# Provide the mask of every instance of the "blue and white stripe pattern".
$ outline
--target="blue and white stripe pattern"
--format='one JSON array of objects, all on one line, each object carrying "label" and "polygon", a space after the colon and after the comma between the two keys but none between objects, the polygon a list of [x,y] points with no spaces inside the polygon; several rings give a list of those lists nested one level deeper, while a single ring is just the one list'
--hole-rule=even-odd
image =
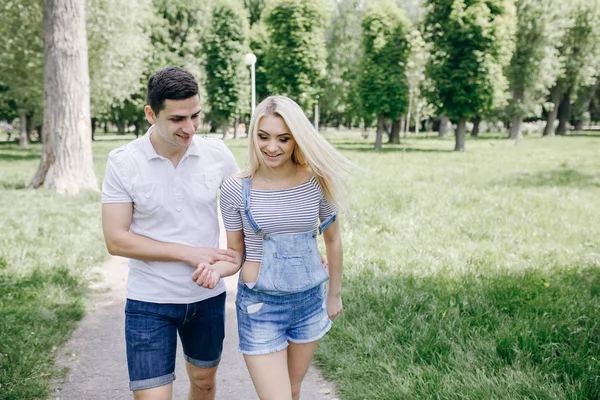
[{"label": "blue and white stripe pattern", "polygon": [[[337,208],[324,198],[323,192],[316,178],[313,177],[301,185],[291,188],[276,190],[264,190],[252,189],[250,195],[250,205],[253,217],[266,234],[281,233],[296,233],[316,231],[319,220],[323,221],[337,213]],[[244,229],[246,260],[260,262],[262,254],[262,237],[254,232],[247,220],[244,211],[241,182],[232,177],[225,181],[221,187],[220,207],[226,229],[233,231]]]}]

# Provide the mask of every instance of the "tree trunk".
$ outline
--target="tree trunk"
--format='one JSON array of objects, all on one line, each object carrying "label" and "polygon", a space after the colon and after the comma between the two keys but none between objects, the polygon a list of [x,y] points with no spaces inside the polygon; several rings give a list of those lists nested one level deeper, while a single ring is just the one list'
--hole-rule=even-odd
[{"label": "tree trunk", "polygon": [[27,120],[25,112],[25,110],[21,109],[19,111],[20,130],[19,128],[19,146],[22,148],[28,148],[29,146],[29,142],[27,132]]},{"label": "tree trunk", "polygon": [[375,146],[375,150],[379,152],[382,148],[382,142],[383,134],[385,130],[385,119],[383,114],[379,114],[381,115],[378,115],[378,121],[376,137]]},{"label": "tree trunk", "polygon": [[107,120],[104,124],[103,129],[104,129],[104,133],[107,134],[109,130],[109,123]]},{"label": "tree trunk", "polygon": [[413,96],[413,91],[412,88],[409,92],[409,102],[406,120],[406,124],[404,128],[404,132],[408,132],[410,129],[410,121],[412,108]]},{"label": "tree trunk", "polygon": [[457,124],[457,128],[455,134],[455,149],[453,150],[463,152],[465,151],[466,122],[466,118],[460,118]]},{"label": "tree trunk", "polygon": [[237,139],[238,137],[238,133],[240,117],[236,117],[234,122],[234,126],[233,139]]},{"label": "tree trunk", "polygon": [[93,142],[95,139],[95,131],[97,127],[97,119],[95,118],[91,118],[91,138]]},{"label": "tree trunk", "polygon": [[420,106],[416,108],[415,123],[415,135],[417,135],[419,134],[420,124]]},{"label": "tree trunk", "polygon": [[446,113],[442,114],[440,118],[439,133],[439,137],[444,137],[447,135],[448,131],[449,119],[446,115]]},{"label": "tree trunk", "polygon": [[32,142],[34,126],[34,113],[32,112],[28,114],[27,114],[26,118],[27,122],[27,130],[26,128],[28,142],[30,143]]},{"label": "tree trunk", "polygon": [[134,122],[134,132],[137,140],[138,137],[139,138],[141,127],[141,123],[140,119],[136,119]]},{"label": "tree trunk", "polygon": [[477,117],[472,121],[473,124],[473,128],[471,132],[471,136],[473,137],[477,137],[479,133],[479,129],[481,121],[481,118]]},{"label": "tree trunk", "polygon": [[396,120],[393,120],[392,122],[390,138],[390,143],[397,144],[401,143],[400,142],[401,121],[400,119]]},{"label": "tree trunk", "polygon": [[523,137],[522,134],[522,116],[516,114],[511,117],[511,124],[510,128],[509,139],[520,139]]},{"label": "tree trunk", "polygon": [[91,131],[89,88],[88,57],[86,37],[86,27],[84,2],[76,0],[44,0],[43,5],[44,69],[44,143],[40,165],[31,185],[34,188],[43,187],[61,193],[74,194],[86,189],[98,191],[97,179],[94,172],[91,145]]},{"label": "tree trunk", "polygon": [[562,93],[561,85],[557,84],[551,91],[551,101],[554,105],[553,109],[548,114],[547,118],[547,122],[543,132],[543,136],[554,136],[554,125],[558,112],[559,103],[561,98],[561,91]]},{"label": "tree trunk", "polygon": [[574,130],[576,131],[580,131],[584,129],[584,121],[582,120],[577,120],[574,125]]},{"label": "tree trunk", "polygon": [[363,138],[367,138],[368,136],[368,132],[366,128],[365,127],[365,123],[363,118],[361,118],[359,125],[361,131],[361,135]]},{"label": "tree trunk", "polygon": [[567,129],[567,125],[569,121],[571,112],[570,95],[570,89],[564,95],[562,100],[558,109],[558,114],[559,122],[558,126],[556,130],[556,134],[562,136],[566,134]]}]

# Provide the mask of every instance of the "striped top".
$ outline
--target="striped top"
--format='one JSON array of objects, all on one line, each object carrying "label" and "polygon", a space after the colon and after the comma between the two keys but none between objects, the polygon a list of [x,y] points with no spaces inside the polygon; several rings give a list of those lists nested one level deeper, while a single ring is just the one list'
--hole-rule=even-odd
[{"label": "striped top", "polygon": [[[307,182],[295,187],[277,190],[264,190],[252,189],[250,196],[250,209],[257,224],[266,234],[281,233],[297,233],[313,231],[317,229],[318,221],[323,221],[337,212],[337,208],[326,199],[320,186],[315,177],[311,177]],[[224,181],[221,187],[220,206],[225,228],[231,231],[235,231],[243,229],[246,255],[246,259],[250,261],[261,262],[262,252],[262,237],[256,234],[246,219],[244,211],[241,182],[232,177]]]}]

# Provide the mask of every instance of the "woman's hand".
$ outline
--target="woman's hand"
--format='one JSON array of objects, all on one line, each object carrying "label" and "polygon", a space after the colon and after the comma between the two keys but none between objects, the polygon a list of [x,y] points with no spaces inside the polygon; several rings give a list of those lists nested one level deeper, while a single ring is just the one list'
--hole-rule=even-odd
[{"label": "woman's hand", "polygon": [[343,306],[341,296],[340,294],[334,295],[336,294],[328,294],[326,300],[327,314],[330,320],[333,322],[338,315],[342,314],[343,310]]},{"label": "woman's hand", "polygon": [[213,289],[218,283],[221,278],[219,274],[212,265],[205,263],[199,263],[197,268],[192,275],[192,280],[198,285],[209,289]]}]

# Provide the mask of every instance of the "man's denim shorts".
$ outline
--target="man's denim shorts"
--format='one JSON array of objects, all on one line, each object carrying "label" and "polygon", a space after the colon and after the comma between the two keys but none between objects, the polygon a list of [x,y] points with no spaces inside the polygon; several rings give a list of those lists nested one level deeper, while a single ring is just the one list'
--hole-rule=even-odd
[{"label": "man's denim shorts", "polygon": [[218,365],[221,357],[225,328],[225,301],[226,293],[193,304],[159,304],[128,299],[125,308],[125,329],[128,365],[131,390],[143,390],[170,384],[175,379],[174,375],[178,332],[182,343],[185,359],[192,364],[201,368],[210,368]]},{"label": "man's denim shorts", "polygon": [[249,288],[239,280],[236,307],[238,322],[239,344],[238,350],[243,354],[252,355],[267,354],[285,349],[288,345],[288,341],[295,343],[308,343],[321,339],[333,325],[327,315],[325,301],[326,293],[325,284],[316,287],[300,293],[279,296],[258,292]]}]

